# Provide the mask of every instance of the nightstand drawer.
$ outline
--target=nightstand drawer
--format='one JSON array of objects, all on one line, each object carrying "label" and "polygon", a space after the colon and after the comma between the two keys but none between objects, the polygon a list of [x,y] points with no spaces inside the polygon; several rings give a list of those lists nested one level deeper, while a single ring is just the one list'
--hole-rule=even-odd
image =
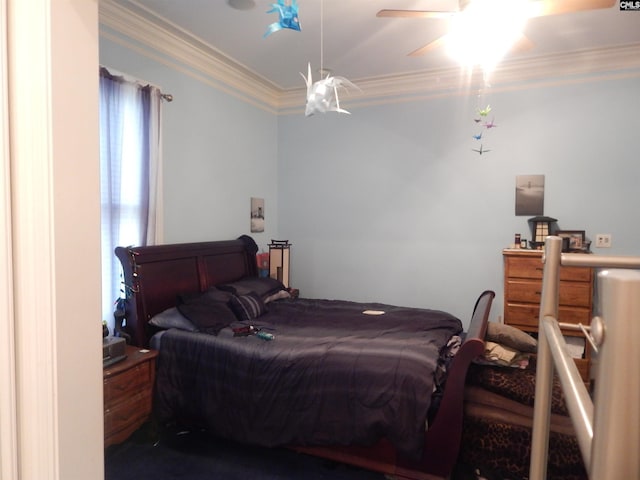
[{"label": "nightstand drawer", "polygon": [[104,415],[104,442],[105,447],[124,441],[150,417],[152,410],[152,400],[155,377],[155,364],[158,352],[154,350],[144,349],[128,345],[125,350],[127,358],[103,369]]},{"label": "nightstand drawer", "polygon": [[152,398],[150,392],[144,392],[131,397],[127,401],[117,404],[113,409],[106,409],[104,415],[104,421],[105,439],[120,432],[127,430],[129,434],[131,433],[147,419],[151,412],[152,406]]},{"label": "nightstand drawer", "polygon": [[150,366],[148,362],[144,362],[116,376],[104,380],[104,388],[105,410],[111,407],[143,390],[151,390],[151,384]]}]

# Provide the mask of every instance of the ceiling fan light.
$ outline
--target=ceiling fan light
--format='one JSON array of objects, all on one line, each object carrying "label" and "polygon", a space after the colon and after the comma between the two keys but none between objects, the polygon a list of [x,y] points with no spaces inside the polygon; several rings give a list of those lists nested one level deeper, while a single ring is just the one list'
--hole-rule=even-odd
[{"label": "ceiling fan light", "polygon": [[453,18],[451,31],[448,36],[447,49],[450,56],[463,66],[468,67],[479,65],[486,70],[491,70],[501,59],[511,46],[521,35],[530,13],[529,2],[525,0],[473,0],[465,10]]}]

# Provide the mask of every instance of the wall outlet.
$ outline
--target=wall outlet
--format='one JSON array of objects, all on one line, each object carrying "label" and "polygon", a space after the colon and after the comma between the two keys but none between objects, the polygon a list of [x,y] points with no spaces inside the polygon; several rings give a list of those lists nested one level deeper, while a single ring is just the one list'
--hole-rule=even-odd
[{"label": "wall outlet", "polygon": [[612,245],[612,238],[611,234],[597,234],[596,237],[596,245],[594,246],[601,248],[610,248]]}]

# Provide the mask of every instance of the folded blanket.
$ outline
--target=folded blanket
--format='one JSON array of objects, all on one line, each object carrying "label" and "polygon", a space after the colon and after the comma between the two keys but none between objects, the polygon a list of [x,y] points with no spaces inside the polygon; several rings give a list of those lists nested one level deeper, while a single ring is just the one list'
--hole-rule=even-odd
[{"label": "folded blanket", "polygon": [[[499,366],[474,364],[470,366],[465,387],[464,426],[459,462],[481,472],[489,480],[522,480],[527,479],[530,461],[534,398],[536,358],[532,354],[530,363],[525,369],[507,368]],[[573,427],[558,379],[554,376],[552,392],[547,480],[588,480]],[[514,357],[508,351],[501,361],[513,361]],[[504,353],[497,351],[496,355]]]},{"label": "folded blanket", "polygon": [[[481,388],[471,386],[465,388],[465,405],[464,410],[466,416],[478,417],[494,421],[498,423],[506,423],[518,425],[532,429],[533,421],[533,407],[526,405]],[[561,434],[575,436],[575,432],[570,417],[556,414],[550,414],[550,431],[556,432]]]},{"label": "folded blanket", "polygon": [[489,341],[485,341],[485,350],[483,355],[475,360],[475,363],[486,365],[494,365],[504,367],[510,367],[522,369],[526,368],[529,362],[530,355],[519,351],[515,349],[499,343]]},{"label": "folded blanket", "polygon": [[[536,358],[534,354],[530,359],[529,364],[525,369],[520,369],[474,364],[470,365],[467,377],[467,385],[482,388],[528,406],[533,406],[535,393]],[[553,383],[551,405],[551,412],[567,416],[568,412],[564,398],[557,376],[554,376]]]}]

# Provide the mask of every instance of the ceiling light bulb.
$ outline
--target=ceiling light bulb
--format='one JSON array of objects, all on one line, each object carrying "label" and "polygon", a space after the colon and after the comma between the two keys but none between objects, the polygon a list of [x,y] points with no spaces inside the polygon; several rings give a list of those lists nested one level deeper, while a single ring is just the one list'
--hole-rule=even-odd
[{"label": "ceiling light bulb", "polygon": [[465,10],[453,18],[451,31],[448,37],[447,47],[450,55],[462,65],[468,67],[479,65],[486,70],[491,70],[500,60],[513,44],[521,36],[529,14],[529,3],[525,0],[475,0],[469,4]]}]

